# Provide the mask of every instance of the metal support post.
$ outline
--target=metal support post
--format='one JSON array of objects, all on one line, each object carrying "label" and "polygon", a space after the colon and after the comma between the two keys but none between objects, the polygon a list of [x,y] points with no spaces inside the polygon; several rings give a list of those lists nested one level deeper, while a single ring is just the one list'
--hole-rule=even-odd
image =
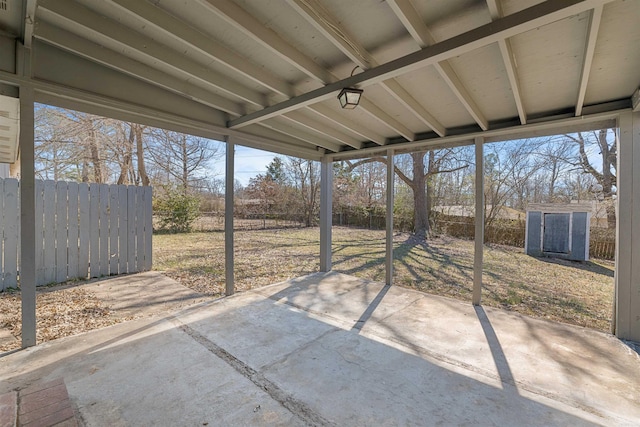
[{"label": "metal support post", "polygon": [[230,141],[229,137],[225,137],[226,145],[226,159],[225,182],[225,295],[229,296],[234,294],[235,289],[234,284],[234,163],[235,145]]},{"label": "metal support post", "polygon": [[484,163],[483,150],[484,138],[480,137],[475,137],[475,159],[476,163],[475,178],[475,237],[473,289],[472,301],[473,305],[480,305],[481,301],[482,285],[483,263],[484,233]]}]

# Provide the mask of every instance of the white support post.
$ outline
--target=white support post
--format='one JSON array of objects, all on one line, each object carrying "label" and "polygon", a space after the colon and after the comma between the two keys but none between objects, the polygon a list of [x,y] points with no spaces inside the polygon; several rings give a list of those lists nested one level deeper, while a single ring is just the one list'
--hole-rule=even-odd
[{"label": "white support post", "polygon": [[226,160],[225,183],[225,295],[229,296],[234,294],[235,289],[234,284],[234,192],[234,163],[235,145],[230,141],[229,137],[226,137]]},{"label": "white support post", "polygon": [[333,163],[330,158],[324,157],[321,163],[321,179],[320,202],[320,272],[327,272],[331,271],[332,265],[332,198],[333,176]]},{"label": "white support post", "polygon": [[[34,88],[27,83],[19,87],[20,105],[20,132],[19,136],[20,152],[20,167],[21,171],[20,184],[20,241],[21,241],[19,274],[22,304],[22,348],[36,345],[36,243],[35,230],[36,226],[35,209],[34,137]],[[24,77],[30,77],[31,71],[31,50],[20,45],[18,53],[20,72]]]},{"label": "white support post", "polygon": [[640,112],[633,112],[629,111],[620,114],[618,123],[617,164],[617,210],[615,292],[614,329],[615,334],[618,338],[631,340],[640,342],[640,163]]},{"label": "white support post", "polygon": [[484,162],[483,151],[484,137],[475,137],[475,159],[476,163],[475,180],[475,239],[474,262],[474,273],[472,301],[473,305],[480,305],[481,301],[482,285],[483,263],[484,233]]},{"label": "white support post", "polygon": [[386,276],[386,285],[392,285],[393,279],[393,225],[394,191],[394,154],[392,149],[387,150],[386,201],[386,260],[385,264]]}]

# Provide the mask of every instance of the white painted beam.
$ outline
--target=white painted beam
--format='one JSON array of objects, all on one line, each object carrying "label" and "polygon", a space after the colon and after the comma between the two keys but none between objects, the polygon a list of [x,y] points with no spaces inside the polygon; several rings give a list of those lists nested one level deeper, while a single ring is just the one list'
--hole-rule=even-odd
[{"label": "white painted beam", "polygon": [[230,96],[260,107],[267,105],[266,100],[264,96],[213,70],[202,66],[194,61],[139,33],[115,21],[106,18],[71,0],[41,0],[39,13],[46,17],[46,13],[52,13],[63,19],[70,24],[78,28],[78,32],[90,32],[100,37],[104,37],[116,43],[126,50],[134,50],[138,54],[160,62],[173,69],[192,78],[196,79]]},{"label": "white painted beam", "polygon": [[[88,92],[49,82],[24,77],[11,73],[0,71],[0,81],[13,86],[30,85],[36,90],[35,95],[36,102],[67,108],[127,121],[133,121],[155,127],[159,127],[212,139],[220,140],[225,134],[229,134],[244,145],[255,148],[312,160],[320,160],[323,153],[311,147],[302,147],[285,138],[273,139],[277,135],[269,134],[270,130],[265,128],[248,128],[241,131],[228,129],[211,121],[205,122],[192,117],[188,118],[168,111],[132,103],[122,99],[114,99],[100,94]],[[100,80],[100,75],[94,70],[93,74]]]},{"label": "white painted beam", "polygon": [[[341,25],[339,21],[324,8],[321,3],[315,0],[288,0],[289,4],[301,14],[307,21],[356,64],[364,70],[378,66],[378,63],[372,55]],[[415,116],[441,136],[446,133],[445,128],[407,91],[394,79],[379,83]]]},{"label": "white painted beam", "polygon": [[395,172],[394,167],[394,151],[390,149],[386,151],[386,237],[385,260],[385,284],[389,286],[393,284],[393,230],[394,224],[393,220],[394,204],[394,176]]},{"label": "white painted beam", "polygon": [[306,127],[314,131],[320,132],[325,136],[330,138],[342,144],[347,145],[353,148],[358,149],[362,148],[363,145],[361,141],[346,134],[334,128],[309,117],[298,111],[294,111],[280,117],[289,120]]},{"label": "white painted beam", "polygon": [[37,4],[37,0],[25,0],[24,9],[24,16],[22,37],[22,41],[23,45],[27,48],[31,48],[32,42],[33,31],[35,23],[35,17]]},{"label": "white painted beam", "polygon": [[381,146],[386,143],[386,138],[383,136],[373,131],[366,126],[345,120],[344,115],[337,111],[336,111],[325,105],[319,104],[308,106],[308,109],[339,126],[360,136],[366,140],[369,140]]},{"label": "white painted beam", "polygon": [[472,301],[473,305],[481,305],[483,265],[484,233],[484,158],[483,150],[484,138],[480,137],[474,138],[475,148],[475,185],[474,189],[475,195],[475,230],[474,253],[474,273]]},{"label": "white painted beam", "polygon": [[446,61],[442,61],[434,64],[435,68],[448,86],[479,126],[484,130],[488,130],[488,122],[484,115],[473,99],[470,95],[450,64]]},{"label": "white painted beam", "polygon": [[[142,1],[132,2],[128,0],[111,0],[123,9],[157,28],[167,34],[197,49],[214,60],[227,66],[236,72],[287,98],[294,96],[295,92],[294,88],[287,82],[270,73],[263,68],[256,65],[202,33],[153,4]],[[304,125],[316,131],[327,134],[328,137],[335,139],[335,132],[324,132],[328,128],[321,123],[316,121],[314,126]],[[356,148],[362,142],[352,140],[346,144]]]},{"label": "white painted beam", "polygon": [[580,81],[578,89],[578,95],[576,103],[576,109],[575,116],[581,116],[588,84],[592,64],[603,10],[603,6],[599,5],[591,11],[584,56],[581,73]]},{"label": "white painted beam", "polygon": [[381,86],[387,90],[394,98],[408,109],[417,118],[430,128],[437,134],[442,137],[446,135],[446,128],[434,117],[403,87],[394,79],[390,79],[381,83]]},{"label": "white painted beam", "polygon": [[293,8],[311,24],[318,31],[356,64],[365,69],[371,68],[377,65],[376,61],[373,58],[354,38],[331,13],[326,10],[321,3],[316,0],[287,0],[288,4]]},{"label": "white painted beam", "polygon": [[513,36],[579,13],[612,0],[548,0],[541,3],[431,46],[334,83],[325,86],[302,95],[231,121],[228,125],[233,128],[255,122],[316,103],[334,97],[342,87],[358,86],[365,87],[437,63]]},{"label": "white painted beam", "polygon": [[226,146],[225,181],[225,296],[233,295],[235,291],[234,278],[234,191],[235,177],[234,173],[235,159],[235,144],[227,137],[225,137]]},{"label": "white painted beam", "polygon": [[260,123],[260,124],[289,136],[293,137],[318,147],[321,147],[333,152],[339,152],[342,146],[335,142],[330,141],[314,134],[300,130],[283,122],[287,118],[274,118]]},{"label": "white painted beam", "polygon": [[[254,17],[230,0],[196,0],[206,6],[224,20],[238,29],[258,43],[322,84],[328,84],[338,81],[337,76],[318,64],[310,58],[296,49],[272,30],[263,25]],[[367,97],[363,97],[359,107],[386,126],[406,137],[410,135],[409,131],[395,119],[377,108],[369,108],[373,104],[365,102]],[[229,124],[229,128],[238,128],[249,124],[249,122],[232,120]],[[301,107],[297,107],[281,113],[295,110]],[[308,106],[316,102],[309,102],[304,106]],[[258,119],[250,122],[256,123],[262,120]],[[290,102],[287,100],[282,103]]]},{"label": "white painted beam", "polygon": [[228,0],[195,0],[206,6],[227,22],[254,40],[258,42],[264,47],[309,76],[322,82],[328,82],[334,80],[333,76],[324,68],[296,49],[272,30],[263,25],[263,24],[232,1]]},{"label": "white painted beam", "polygon": [[[452,66],[447,61],[434,64],[436,70],[458,99],[473,118],[483,130],[488,130],[488,122],[471,96],[455,72]],[[428,28],[422,20],[416,19],[419,15],[409,0],[389,0],[388,3],[396,15],[405,26],[421,48],[437,43]],[[410,29],[406,26],[412,26]]]},{"label": "white painted beam", "polygon": [[523,125],[527,123],[527,117],[525,109],[516,66],[513,52],[509,39],[497,41],[498,43],[505,66],[505,67],[512,91],[514,99],[520,120]]},{"label": "white painted beam", "polygon": [[409,129],[397,120],[392,117],[377,105],[362,97],[360,103],[359,107],[373,118],[385,123],[389,127],[409,141],[415,140],[415,134]]},{"label": "white painted beam", "polygon": [[84,38],[54,26],[46,22],[39,22],[35,37],[55,46],[73,53],[82,57],[148,82],[220,110],[231,114],[240,115],[244,112],[243,108],[237,103],[202,88],[153,68],[109,49],[96,44]]},{"label": "white painted beam", "polygon": [[320,212],[320,272],[329,272],[332,268],[332,199],[333,177],[333,164],[329,157],[325,156],[322,160],[321,165]]},{"label": "white painted beam", "polygon": [[[512,50],[510,42],[508,39],[498,41],[498,43],[512,91],[519,117],[522,124],[527,124],[527,119],[520,87],[513,50]],[[487,5],[489,9],[492,20],[496,20],[503,17],[503,12],[499,0],[487,0]]]},{"label": "white painted beam", "polygon": [[152,25],[166,34],[197,49],[216,61],[227,66],[232,70],[262,85],[266,88],[289,98],[294,96],[293,87],[288,83],[272,74],[263,68],[255,64],[219,43],[155,5],[144,1],[118,0],[110,0],[124,10]]}]

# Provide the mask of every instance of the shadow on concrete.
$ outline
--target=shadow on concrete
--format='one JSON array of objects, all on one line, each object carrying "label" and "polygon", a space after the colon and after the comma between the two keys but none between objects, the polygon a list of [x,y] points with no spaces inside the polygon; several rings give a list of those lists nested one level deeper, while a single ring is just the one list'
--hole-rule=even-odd
[{"label": "shadow on concrete", "polygon": [[368,320],[369,320],[376,309],[380,304],[390,288],[390,285],[385,285],[376,296],[372,302],[367,306],[367,308],[356,322],[352,329],[353,330],[361,330],[365,325]]},{"label": "shadow on concrete", "polygon": [[485,336],[493,357],[501,382],[513,385],[515,386],[516,384],[514,377],[504,352],[497,335],[493,327],[482,306],[473,306]]},{"label": "shadow on concrete", "polygon": [[[488,384],[463,373],[465,369],[451,369],[410,353],[406,347],[390,346],[357,333],[326,323],[322,318],[309,316],[307,310],[293,311],[276,302],[291,301],[297,294],[316,305],[336,303],[335,294],[320,292],[320,285],[295,281],[266,299],[247,294],[236,297],[194,306],[170,316],[136,327],[134,322],[51,343],[44,347],[12,355],[0,368],[1,392],[6,388],[20,388],[53,376],[64,377],[72,400],[85,421],[100,420],[129,424],[174,424],[263,425],[322,422],[316,425],[410,425],[439,424],[456,425],[485,423],[497,425],[597,425],[582,417]],[[498,339],[484,312],[476,310],[504,383],[513,378]],[[389,291],[384,285],[372,299],[355,323],[369,320]],[[271,355],[267,363],[253,363],[257,351]],[[405,342],[402,331],[396,329],[397,342]],[[350,290],[342,293],[346,299]]]}]

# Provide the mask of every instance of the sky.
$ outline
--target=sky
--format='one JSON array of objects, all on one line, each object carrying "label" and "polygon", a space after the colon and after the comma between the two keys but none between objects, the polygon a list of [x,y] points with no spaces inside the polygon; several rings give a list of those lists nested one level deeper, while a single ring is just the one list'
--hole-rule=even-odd
[{"label": "sky", "polygon": [[[278,154],[266,151],[259,150],[247,147],[235,145],[235,173],[236,179],[245,187],[249,182],[250,178],[254,177],[259,174],[264,174],[266,171],[266,167]],[[225,167],[224,144],[220,150],[223,154],[220,158],[210,162],[210,170],[220,177],[224,176]]]}]

